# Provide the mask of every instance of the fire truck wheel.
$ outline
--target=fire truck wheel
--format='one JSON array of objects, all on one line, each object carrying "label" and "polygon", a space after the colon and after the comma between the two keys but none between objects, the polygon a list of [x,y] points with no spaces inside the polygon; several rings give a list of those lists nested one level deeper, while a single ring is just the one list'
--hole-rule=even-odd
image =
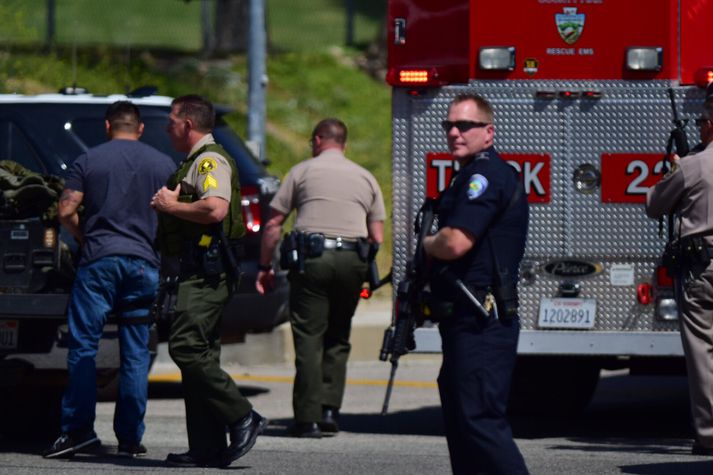
[{"label": "fire truck wheel", "polygon": [[599,378],[600,366],[598,362],[590,358],[580,358],[564,355],[562,356],[524,356],[519,357],[514,371],[509,402],[509,411],[516,415],[532,415],[569,416],[579,414],[585,410],[595,391]]}]

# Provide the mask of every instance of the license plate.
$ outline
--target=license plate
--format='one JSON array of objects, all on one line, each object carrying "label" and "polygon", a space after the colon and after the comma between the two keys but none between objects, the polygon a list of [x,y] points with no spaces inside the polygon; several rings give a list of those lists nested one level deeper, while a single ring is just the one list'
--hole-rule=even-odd
[{"label": "license plate", "polygon": [[538,324],[539,328],[561,328],[590,329],[594,327],[596,311],[596,303],[595,299],[570,298],[545,298],[541,300]]},{"label": "license plate", "polygon": [[0,349],[16,349],[18,345],[18,331],[19,325],[17,320],[0,320]]}]

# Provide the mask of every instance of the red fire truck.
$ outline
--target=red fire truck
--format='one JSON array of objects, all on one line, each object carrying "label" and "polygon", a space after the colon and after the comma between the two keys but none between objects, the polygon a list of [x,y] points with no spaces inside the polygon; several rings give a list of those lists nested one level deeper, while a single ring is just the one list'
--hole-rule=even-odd
[{"label": "red fire truck", "polygon": [[[526,252],[520,271],[521,327],[514,392],[532,397],[556,394],[552,404],[582,405],[591,397],[601,368],[631,368],[632,372],[677,367],[683,355],[669,277],[657,264],[667,236],[660,236],[658,222],[644,216],[645,193],[662,175],[666,143],[672,127],[672,101],[685,121],[698,116],[706,87],[713,79],[713,48],[709,37],[713,20],[713,0],[389,0],[388,13],[389,68],[386,81],[392,86],[394,278],[401,277],[414,246],[413,220],[424,198],[437,195],[447,184],[454,166],[439,124],[446,117],[449,101],[458,93],[475,92],[487,98],[495,109],[496,147],[504,159],[521,172],[532,209]],[[440,342],[435,327],[416,330],[417,352],[440,352]],[[685,130],[692,147],[699,141],[692,120]]]}]

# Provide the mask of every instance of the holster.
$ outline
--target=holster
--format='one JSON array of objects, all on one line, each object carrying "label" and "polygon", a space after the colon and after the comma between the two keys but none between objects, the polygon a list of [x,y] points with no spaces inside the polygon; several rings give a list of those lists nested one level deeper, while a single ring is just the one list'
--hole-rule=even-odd
[{"label": "holster", "polygon": [[302,267],[304,248],[304,234],[296,231],[292,231],[285,234],[280,245],[280,268],[284,270],[295,270]]},{"label": "holster", "polygon": [[168,329],[175,316],[179,282],[178,267],[178,257],[164,257],[162,260],[161,273],[157,295],[153,303],[150,308],[150,318],[156,323],[160,333],[167,332]]},{"label": "holster", "polygon": [[683,265],[683,254],[680,239],[671,239],[666,245],[661,260],[662,260],[662,264],[667,270],[670,275],[678,274]]},{"label": "holster", "polygon": [[707,266],[711,258],[711,254],[708,245],[703,236],[689,236],[681,238],[681,245],[685,261],[690,265],[700,265]]},{"label": "holster", "polygon": [[325,236],[321,233],[305,233],[297,231],[292,231],[285,234],[280,245],[280,268],[284,270],[292,270],[300,273],[304,273],[304,263],[306,258],[314,258],[319,257],[323,254],[325,246]]},{"label": "holster", "polygon": [[509,320],[517,316],[519,305],[518,293],[516,284],[512,284],[507,268],[498,268],[493,270],[498,273],[498,278],[494,280],[496,284],[492,286],[491,290],[496,302],[498,311],[498,318],[502,320]]},{"label": "holster", "polygon": [[674,275],[680,272],[684,267],[697,266],[707,266],[712,257],[709,247],[703,236],[699,235],[695,236],[689,236],[673,239],[667,243],[662,258],[662,263],[667,269],[670,275]]}]

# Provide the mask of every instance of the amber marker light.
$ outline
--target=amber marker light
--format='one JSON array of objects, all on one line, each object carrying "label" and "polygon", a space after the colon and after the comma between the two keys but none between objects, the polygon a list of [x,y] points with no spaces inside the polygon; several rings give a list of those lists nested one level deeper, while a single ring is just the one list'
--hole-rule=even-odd
[{"label": "amber marker light", "polygon": [[399,82],[406,84],[423,84],[429,82],[429,71],[424,69],[419,69],[417,70],[403,70],[399,71]]}]

